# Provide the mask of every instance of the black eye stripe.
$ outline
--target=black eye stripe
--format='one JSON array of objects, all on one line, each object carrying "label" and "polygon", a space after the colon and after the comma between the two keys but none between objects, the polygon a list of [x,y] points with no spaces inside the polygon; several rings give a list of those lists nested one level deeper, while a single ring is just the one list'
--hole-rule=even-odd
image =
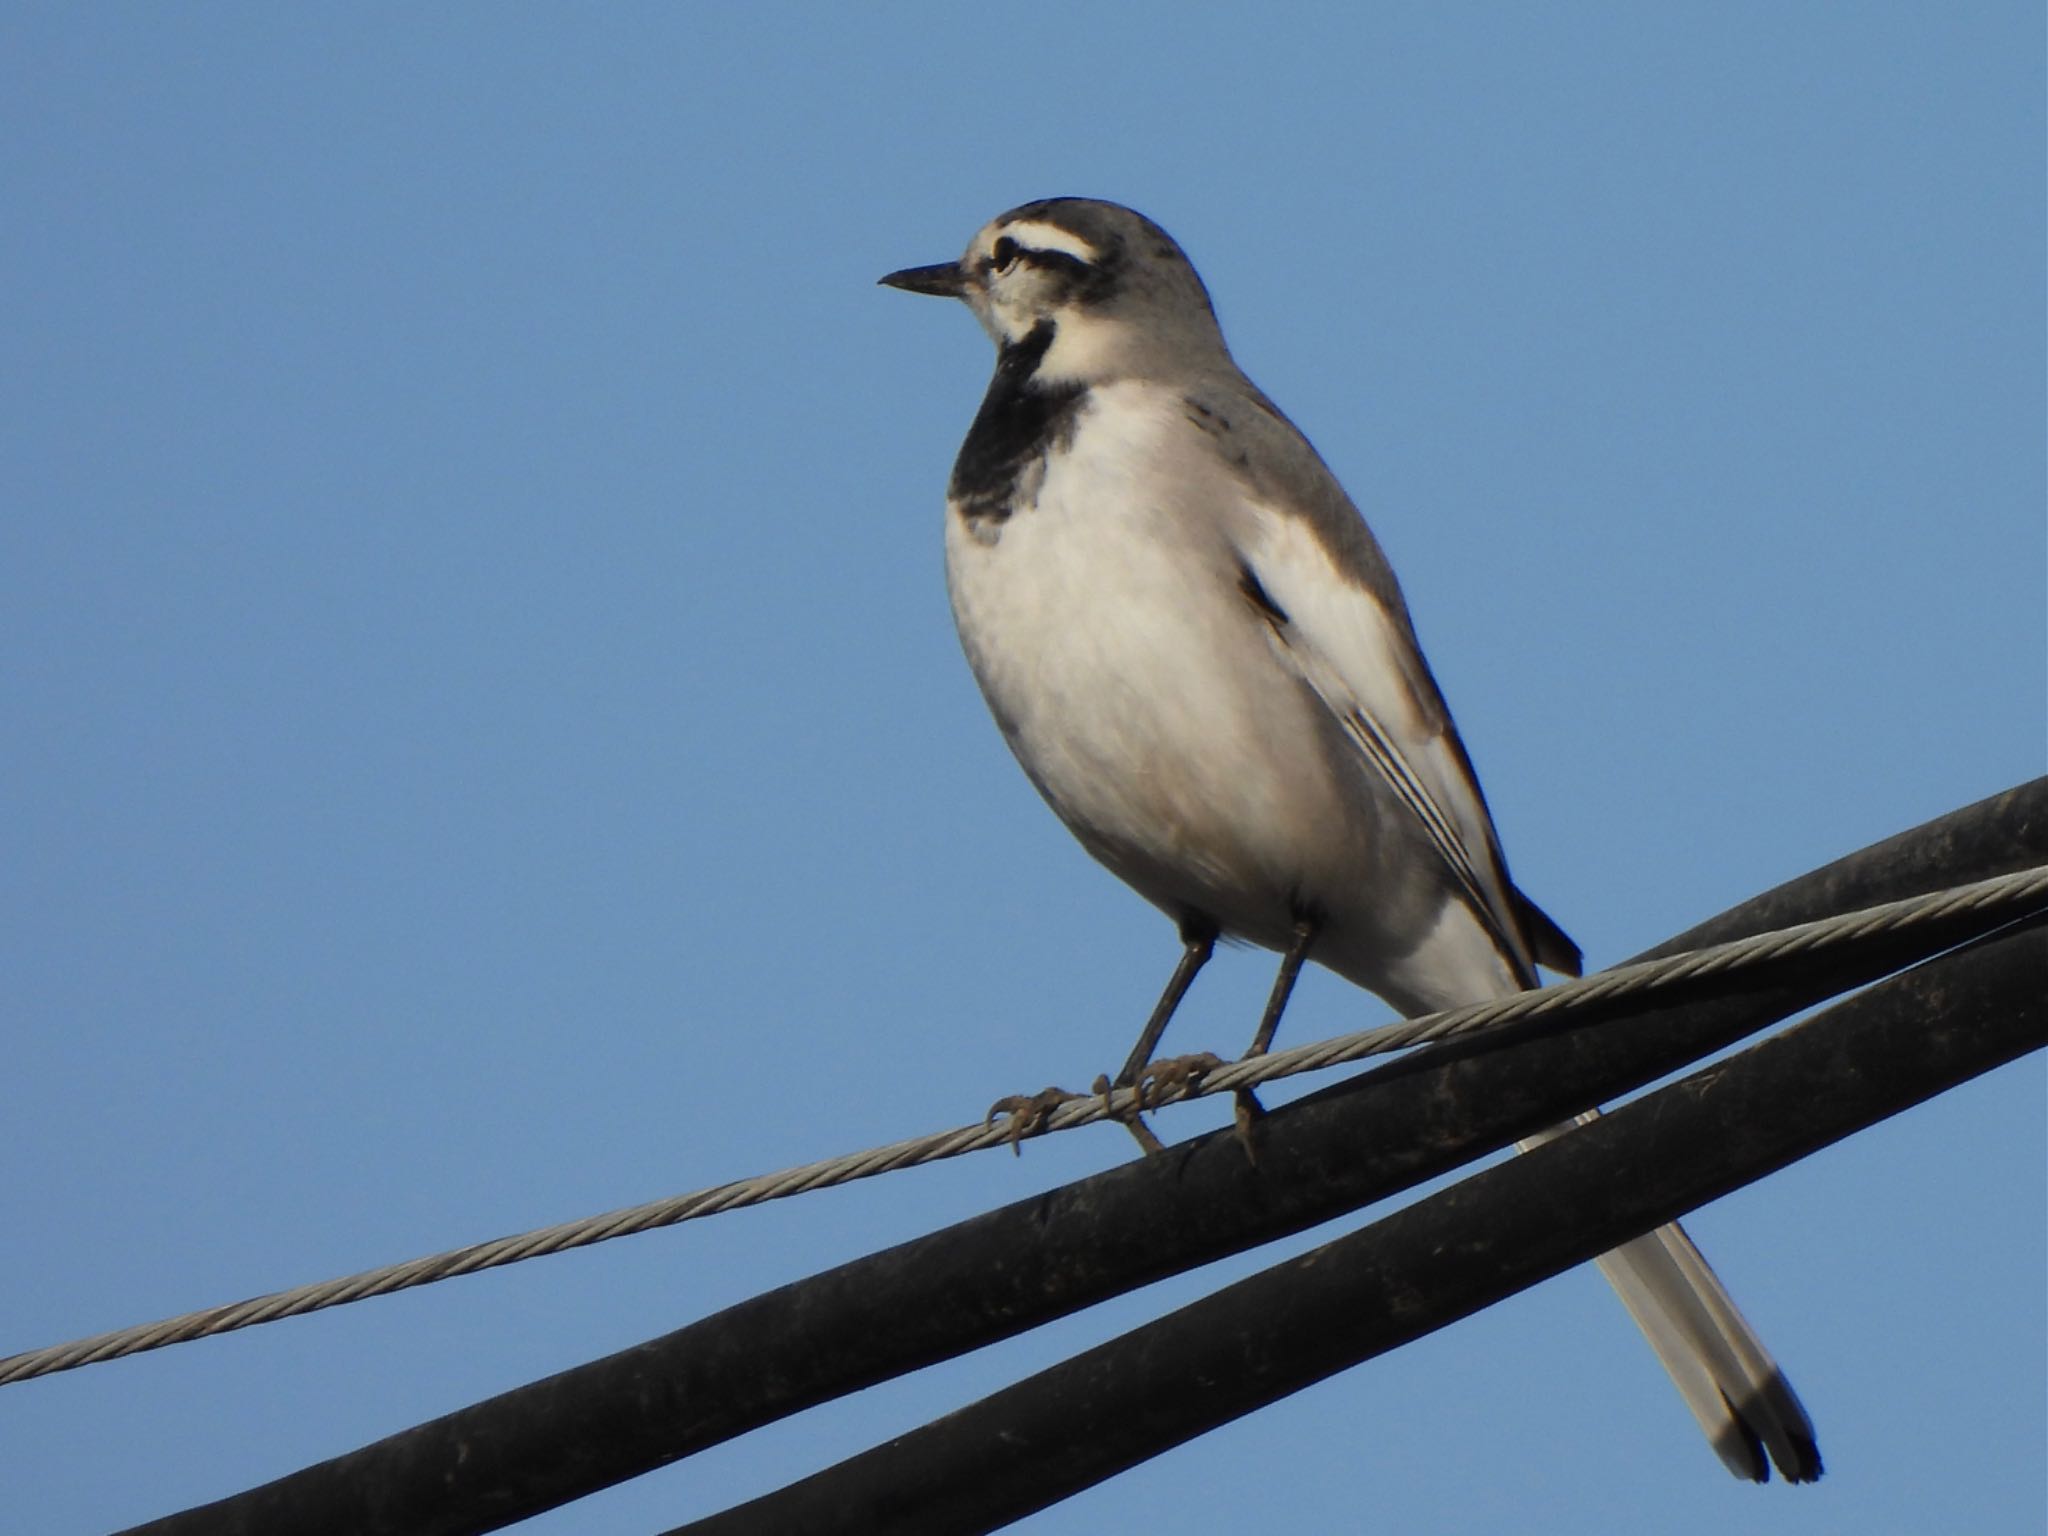
[{"label": "black eye stripe", "polygon": [[1077,275],[1083,274],[1090,270],[1090,264],[1077,257],[1065,252],[1020,248],[1018,253],[1027,263],[1045,270],[1062,270]]},{"label": "black eye stripe", "polygon": [[1069,253],[1023,246],[1006,234],[994,243],[988,263],[997,273],[1007,271],[1019,260],[1042,270],[1064,271],[1077,277],[1092,271],[1091,264]]}]

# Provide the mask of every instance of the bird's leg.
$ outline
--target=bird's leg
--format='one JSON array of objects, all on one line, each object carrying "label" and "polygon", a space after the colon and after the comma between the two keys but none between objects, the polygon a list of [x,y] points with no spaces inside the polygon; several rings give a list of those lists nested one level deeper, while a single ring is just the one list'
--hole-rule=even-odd
[{"label": "bird's leg", "polygon": [[[1184,950],[1134,1049],[1114,1083],[1099,1075],[1092,1090],[1106,1101],[1113,1087],[1138,1087],[1141,1103],[1149,1085],[1193,1076],[1222,1063],[1210,1053],[1158,1063],[1154,1071],[1146,1072],[1154,1049],[1197,973],[1211,956],[1218,931],[1210,920],[1195,914],[1183,919],[1179,927]],[[1013,1151],[1021,1151],[1020,1140],[1039,1131],[1053,1110],[1068,1100],[1081,1096],[1052,1086],[1034,1095],[1012,1095],[995,1102],[984,1123],[993,1123],[997,1116],[1006,1116]],[[1135,1111],[1127,1118],[1119,1117],[1148,1155],[1164,1148]]]},{"label": "bird's leg", "polygon": [[1114,1087],[1133,1087],[1149,1063],[1163,1033],[1197,974],[1211,956],[1217,935],[1216,926],[1201,917],[1183,920],[1180,931],[1184,947],[1179,961],[1123,1068],[1114,1080]]},{"label": "bird's leg", "polygon": [[1246,1055],[1253,1056],[1266,1053],[1270,1046],[1301,969],[1322,926],[1314,917],[1302,917],[1294,926],[1292,942],[1283,957],[1258,1028]]},{"label": "bird's leg", "polygon": [[[1314,917],[1304,916],[1296,921],[1290,946],[1284,954],[1263,1014],[1246,1057],[1264,1054],[1269,1048],[1304,963],[1320,930],[1320,924]],[[1256,1161],[1254,1126],[1265,1113],[1250,1089],[1240,1089],[1234,1093],[1234,1116],[1238,1135],[1250,1159]]]},{"label": "bird's leg", "polygon": [[[1136,1089],[1141,1112],[1148,1094],[1175,1081],[1186,1081],[1221,1063],[1209,1053],[1154,1063],[1153,1053],[1174,1014],[1199,971],[1211,957],[1218,931],[1213,921],[1197,914],[1184,917],[1180,924],[1183,952],[1128,1058],[1114,1082],[1099,1077],[1095,1088],[1106,1099],[1113,1086]],[[1136,1111],[1122,1121],[1148,1154],[1162,1150],[1161,1145]]]}]

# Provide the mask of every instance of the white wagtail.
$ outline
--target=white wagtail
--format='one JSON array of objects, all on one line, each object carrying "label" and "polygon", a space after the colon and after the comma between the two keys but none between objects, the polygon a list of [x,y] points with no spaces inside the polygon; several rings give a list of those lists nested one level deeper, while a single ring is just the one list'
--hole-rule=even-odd
[{"label": "white wagtail", "polygon": [[[1251,1049],[1265,1050],[1302,962],[1311,958],[1413,1016],[1534,986],[1537,966],[1578,974],[1578,947],[1513,884],[1474,770],[1419,646],[1397,582],[1367,525],[1309,442],[1233,363],[1202,282],[1173,239],[1132,209],[1064,197],[1022,205],[981,228],[960,260],[890,273],[885,285],[964,300],[998,346],[996,372],[951,472],[945,533],[949,587],[960,639],[992,713],[1027,775],[1086,850],[1178,923],[1184,953],[1117,1082],[1138,1087],[1170,1015],[1221,935],[1277,950],[1285,957]],[[1741,1477],[1768,1479],[1766,1453],[1790,1482],[1821,1474],[1812,1427],[1789,1385],[1690,1239],[1673,1224],[1599,1258],[1723,1460]]]}]

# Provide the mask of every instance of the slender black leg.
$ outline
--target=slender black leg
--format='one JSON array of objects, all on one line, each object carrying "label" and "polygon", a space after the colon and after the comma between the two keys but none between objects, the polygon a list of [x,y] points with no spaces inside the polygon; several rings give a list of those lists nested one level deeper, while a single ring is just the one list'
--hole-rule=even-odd
[{"label": "slender black leg", "polygon": [[[1254,1039],[1246,1053],[1247,1057],[1263,1054],[1268,1050],[1304,963],[1321,927],[1315,919],[1304,917],[1296,922],[1292,942],[1283,957]],[[1234,1094],[1234,1119],[1237,1135],[1249,1161],[1256,1166],[1259,1146],[1258,1123],[1266,1114],[1250,1089],[1239,1089]]]},{"label": "slender black leg", "polygon": [[1246,1054],[1250,1056],[1265,1053],[1269,1048],[1300,971],[1320,930],[1320,925],[1313,919],[1303,918],[1295,924],[1293,941],[1283,957],[1254,1039]]},{"label": "slender black leg", "polygon": [[1213,1054],[1154,1064],[1153,1054],[1175,1011],[1197,975],[1212,954],[1218,931],[1212,921],[1198,914],[1184,917],[1179,925],[1184,951],[1114,1086],[1106,1076],[1096,1078],[1094,1089],[1107,1102],[1113,1086],[1136,1089],[1137,1107],[1117,1115],[1147,1155],[1164,1151],[1163,1145],[1145,1123],[1140,1112],[1147,1104],[1148,1095],[1169,1082],[1184,1080],[1221,1064]]},{"label": "slender black leg", "polygon": [[1149,1062],[1169,1022],[1197,974],[1210,958],[1217,935],[1216,927],[1205,919],[1191,918],[1182,921],[1181,932],[1184,948],[1179,961],[1129,1057],[1114,1082],[1115,1087],[1132,1087]]}]

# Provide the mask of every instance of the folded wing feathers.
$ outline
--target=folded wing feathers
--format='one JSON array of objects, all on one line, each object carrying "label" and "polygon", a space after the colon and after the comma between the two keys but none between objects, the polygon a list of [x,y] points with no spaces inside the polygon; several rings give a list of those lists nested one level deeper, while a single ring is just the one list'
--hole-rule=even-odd
[{"label": "folded wing feathers", "polygon": [[[1465,846],[1380,725],[1361,708],[1351,708],[1338,717],[1369,760],[1407,807],[1414,813],[1477,910],[1493,926],[1492,903]],[[1323,695],[1325,704],[1334,703],[1327,695]]]},{"label": "folded wing feathers", "polygon": [[1357,744],[1362,757],[1417,819],[1478,917],[1525,984],[1534,985],[1533,962],[1577,964],[1577,950],[1559,928],[1513,888],[1470,762],[1404,620],[1380,595],[1351,580],[1305,521],[1265,507],[1251,509],[1256,537],[1237,556],[1270,609],[1266,616],[1275,647]]}]

